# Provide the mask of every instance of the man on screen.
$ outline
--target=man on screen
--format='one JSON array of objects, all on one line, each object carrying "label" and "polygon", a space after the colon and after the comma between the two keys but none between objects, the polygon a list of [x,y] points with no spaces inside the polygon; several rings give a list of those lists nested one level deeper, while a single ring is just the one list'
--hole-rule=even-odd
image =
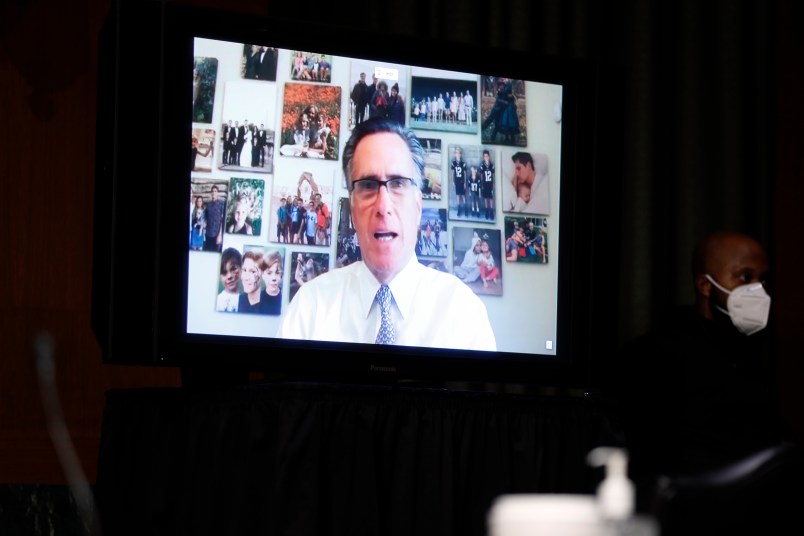
[{"label": "man on screen", "polygon": [[357,125],[344,149],[343,167],[348,183],[351,214],[362,252],[362,260],[322,275],[300,288],[290,305],[277,335],[285,338],[486,350],[495,351],[496,343],[484,304],[469,288],[454,276],[421,266],[414,253],[422,214],[422,197],[420,188],[424,167],[424,151],[415,135],[397,123],[384,119],[371,119]]}]

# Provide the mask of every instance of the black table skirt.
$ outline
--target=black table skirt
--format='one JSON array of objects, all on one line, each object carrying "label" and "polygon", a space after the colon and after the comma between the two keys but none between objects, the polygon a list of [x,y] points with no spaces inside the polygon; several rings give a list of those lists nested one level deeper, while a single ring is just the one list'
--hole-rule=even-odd
[{"label": "black table skirt", "polygon": [[317,384],[285,383],[209,390],[163,389],[120,390],[107,392],[96,489],[104,534],[202,534],[451,535],[486,534],[486,516],[495,497],[510,493],[592,493],[602,474],[586,466],[585,455],[594,446],[615,444],[619,436],[611,410],[585,397],[547,397],[433,389]]}]

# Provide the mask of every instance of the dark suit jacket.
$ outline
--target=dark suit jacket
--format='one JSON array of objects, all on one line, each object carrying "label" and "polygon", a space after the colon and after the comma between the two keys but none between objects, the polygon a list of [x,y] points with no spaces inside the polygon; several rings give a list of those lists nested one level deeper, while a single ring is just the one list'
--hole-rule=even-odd
[{"label": "dark suit jacket", "polygon": [[277,66],[276,53],[276,49],[266,49],[265,53],[258,56],[256,63],[256,78],[261,80],[274,81],[276,80],[276,70]]}]

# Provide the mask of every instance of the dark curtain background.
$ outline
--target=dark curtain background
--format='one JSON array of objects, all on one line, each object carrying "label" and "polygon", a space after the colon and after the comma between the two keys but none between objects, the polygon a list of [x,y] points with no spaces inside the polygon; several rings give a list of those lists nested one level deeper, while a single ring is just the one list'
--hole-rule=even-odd
[{"label": "dark curtain background", "polygon": [[220,390],[115,390],[108,394],[98,471],[97,496],[105,534],[143,534],[422,535],[486,535],[486,517],[495,498],[507,493],[592,493],[604,474],[587,466],[585,459],[592,447],[616,444],[616,419],[610,409],[582,397],[545,397],[393,387],[286,383]]}]

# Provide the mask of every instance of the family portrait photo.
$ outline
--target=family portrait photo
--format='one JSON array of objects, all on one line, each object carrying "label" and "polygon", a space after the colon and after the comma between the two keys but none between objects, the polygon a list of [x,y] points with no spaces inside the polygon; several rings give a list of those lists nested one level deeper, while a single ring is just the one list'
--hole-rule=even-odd
[{"label": "family portrait photo", "polygon": [[411,105],[410,128],[472,134],[478,133],[477,114],[477,79],[458,79],[421,76],[411,76]]},{"label": "family portrait photo", "polygon": [[291,54],[293,58],[290,70],[290,79],[297,81],[306,81],[330,83],[332,75],[332,56],[327,54],[323,54],[301,51],[292,51]]},{"label": "family portrait photo", "polygon": [[350,67],[350,92],[349,129],[353,128],[357,124],[369,118],[379,117],[391,119],[404,126],[406,118],[407,75],[409,67],[397,65],[376,63],[364,60],[354,60]]},{"label": "family portrait photo", "polygon": [[284,90],[281,124],[281,139],[280,152],[281,156],[335,160],[339,159],[340,114],[341,108],[341,88],[337,86],[327,86],[298,83],[285,83]]},{"label": "family portrait photo", "polygon": [[548,260],[547,235],[547,219],[539,217],[520,217],[506,216],[504,220],[505,244],[505,261],[512,262],[546,264]]},{"label": "family portrait photo", "polygon": [[223,116],[224,120],[219,133],[219,149],[217,159],[217,168],[223,170],[230,171],[243,171],[259,173],[273,173],[274,145],[274,130],[269,126],[274,125],[276,89],[273,84],[260,84],[249,81],[226,82],[224,89]]},{"label": "family portrait photo", "polygon": [[269,203],[270,219],[270,228],[276,231],[268,235],[269,241],[320,246],[330,246],[331,240],[333,193],[333,177],[329,174],[314,174],[302,165],[287,165],[282,172],[275,175]]}]

